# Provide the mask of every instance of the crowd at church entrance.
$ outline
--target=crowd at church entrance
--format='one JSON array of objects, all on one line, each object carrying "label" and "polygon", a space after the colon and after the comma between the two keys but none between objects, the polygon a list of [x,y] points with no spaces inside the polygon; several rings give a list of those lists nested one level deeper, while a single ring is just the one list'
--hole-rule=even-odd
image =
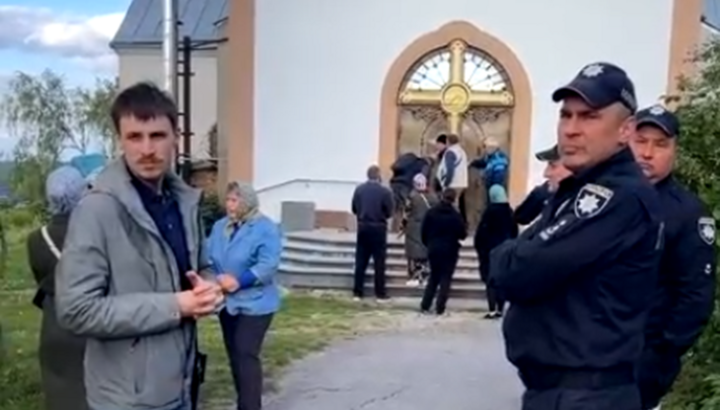
[{"label": "crowd at church entrance", "polygon": [[[405,152],[394,162],[388,188],[382,183],[380,169],[372,165],[367,172],[367,181],[355,190],[351,208],[357,219],[357,234],[354,297],[361,300],[365,295],[365,273],[371,258],[374,265],[374,294],[379,301],[387,299],[385,264],[388,232],[399,230],[404,237],[410,286],[425,286],[419,309],[424,314],[444,315],[462,242],[470,233],[478,257],[479,276],[487,287],[488,318],[502,318],[507,357],[517,368],[525,389],[522,410],[656,410],[680,373],[681,359],[698,338],[713,311],[716,267],[715,222],[700,199],[674,179],[672,173],[682,132],[677,116],[660,104],[638,111],[634,85],[624,70],[610,63],[594,63],[585,66],[569,84],[556,90],[551,98],[560,105],[556,145],[535,155],[545,163],[545,182],[534,188],[521,204],[512,210],[507,196],[508,157],[493,138],[487,138],[482,155],[470,162],[457,134],[439,135],[435,141],[435,156],[425,157]],[[469,226],[468,173],[479,172],[487,201],[476,229]]]},{"label": "crowd at church entrance", "polygon": [[[478,256],[479,275],[488,288],[488,318],[501,318],[506,352],[525,387],[522,410],[649,410],[658,406],[680,371],[682,357],[698,338],[713,309],[715,273],[715,222],[699,199],[673,178],[672,171],[682,133],[677,117],[661,105],[638,110],[633,83],[624,70],[608,62],[586,65],[569,84],[556,90],[551,98],[560,104],[556,146],[535,155],[546,164],[546,182],[535,188],[515,210],[507,200],[508,158],[496,140],[485,140],[483,155],[470,161],[455,134],[437,136],[434,158],[402,155],[394,165],[390,189],[381,182],[381,169],[372,165],[352,197],[351,209],[358,219],[354,297],[365,297],[365,271],[373,260],[375,297],[386,300],[385,267],[390,220],[405,238],[409,286],[425,286],[419,308],[423,314],[445,314],[462,242],[470,233]],[[177,144],[178,109],[172,99],[152,84],[139,83],[120,92],[110,113],[123,155],[107,164],[84,158],[54,170],[45,181],[51,221],[28,236],[28,259],[39,288],[32,302],[44,312],[39,347],[42,383],[48,410],[116,409],[195,410],[206,359],[198,348],[198,321],[210,316],[218,317],[240,410],[261,410],[263,378],[260,354],[265,336],[281,301],[277,275],[283,240],[278,225],[261,212],[253,186],[239,180],[226,185],[225,214],[206,235],[198,211],[201,195],[172,172]],[[487,203],[475,229],[468,229],[467,190],[468,172],[481,172]]]}]

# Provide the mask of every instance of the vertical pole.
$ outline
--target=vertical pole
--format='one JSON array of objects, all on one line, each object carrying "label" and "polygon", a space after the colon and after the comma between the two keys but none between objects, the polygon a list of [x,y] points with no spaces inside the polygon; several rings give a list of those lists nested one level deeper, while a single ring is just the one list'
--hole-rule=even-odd
[{"label": "vertical pole", "polygon": [[169,94],[177,101],[178,80],[177,75],[178,57],[177,59],[178,43],[178,35],[177,37],[178,25],[177,0],[163,0],[163,47],[164,89]]},{"label": "vertical pole", "polygon": [[191,98],[192,78],[192,45],[190,36],[184,36],[182,42],[182,105],[183,109],[182,118],[182,134],[183,156],[182,175],[186,182],[190,183],[191,170],[192,138],[193,134],[192,130],[191,115],[192,102]]}]

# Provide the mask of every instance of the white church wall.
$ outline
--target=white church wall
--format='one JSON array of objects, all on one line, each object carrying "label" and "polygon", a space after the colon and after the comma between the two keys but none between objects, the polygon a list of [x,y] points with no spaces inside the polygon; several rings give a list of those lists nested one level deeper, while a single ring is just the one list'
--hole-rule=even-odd
[{"label": "white church wall", "polygon": [[[514,1],[464,0],[421,2],[414,0],[365,0],[348,7],[346,2],[323,0],[288,1],[262,0],[256,6],[256,53],[254,182],[259,189],[299,178],[318,181],[304,184],[301,191],[284,186],[266,197],[290,200],[308,197],[316,200],[321,209],[348,210],[350,191],[320,182],[329,178],[350,181],[362,181],[368,165],[378,161],[380,90],[390,66],[399,54],[415,39],[454,20],[468,21],[503,41],[514,51],[528,73],[533,94],[532,134],[531,152],[546,148],[555,142],[557,107],[549,98],[553,90],[569,80],[587,63],[600,60],[613,62],[625,68],[635,81],[639,102],[643,105],[654,103],[666,90],[673,0],[607,0],[603,1],[575,0],[518,0]],[[542,167],[532,156],[529,187],[540,180]]]},{"label": "white church wall", "polygon": [[[207,140],[205,136],[217,119],[217,77],[217,61],[215,51],[204,50],[195,52],[192,61],[192,71],[195,73],[191,81],[191,124],[195,134],[192,139],[192,157],[197,158],[208,158]],[[158,49],[125,49],[117,51],[119,64],[119,79],[121,89],[141,81],[151,81],[159,85],[163,86],[163,64],[162,51]],[[179,80],[178,102],[181,112],[184,108],[181,96],[183,91],[182,80]]]},{"label": "white church wall", "polygon": [[314,202],[317,209],[328,210],[340,210],[349,209],[351,198],[357,183],[346,181],[322,180],[307,180],[297,179],[259,190],[258,195],[261,211],[266,215],[280,222],[282,202],[289,201]]},{"label": "white church wall", "polygon": [[701,43],[707,43],[711,41],[716,41],[720,39],[720,31],[714,27],[708,24],[704,23],[701,26]]}]

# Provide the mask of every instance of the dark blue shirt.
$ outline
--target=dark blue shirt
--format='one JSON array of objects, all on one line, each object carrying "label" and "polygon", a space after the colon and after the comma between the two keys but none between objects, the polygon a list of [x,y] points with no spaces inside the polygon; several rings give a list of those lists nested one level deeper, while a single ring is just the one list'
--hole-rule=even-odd
[{"label": "dark blue shirt", "polygon": [[353,214],[357,217],[358,226],[386,226],[388,219],[392,217],[393,207],[393,203],[392,192],[376,181],[367,181],[357,187],[354,193],[351,206]]},{"label": "dark blue shirt", "polygon": [[189,254],[184,228],[182,215],[180,211],[178,203],[168,190],[164,187],[161,193],[158,193],[148,185],[133,177],[132,182],[146,210],[154,222],[162,237],[172,250],[180,278],[180,282],[183,290],[187,290],[192,288],[190,283],[185,274],[191,270]]}]

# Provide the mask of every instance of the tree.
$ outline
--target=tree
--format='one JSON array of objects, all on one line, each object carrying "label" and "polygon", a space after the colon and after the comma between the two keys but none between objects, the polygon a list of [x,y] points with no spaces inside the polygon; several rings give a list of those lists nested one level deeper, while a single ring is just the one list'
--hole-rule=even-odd
[{"label": "tree", "polygon": [[[680,146],[677,176],[694,192],[702,198],[716,220],[720,221],[720,146],[720,75],[720,41],[715,41],[705,45],[697,54],[695,61],[700,70],[694,77],[682,79],[678,95],[669,97],[668,102],[677,105],[676,112],[682,124],[682,134],[679,140]],[[683,410],[715,410],[720,408],[720,312],[716,302],[716,308],[708,325],[699,341],[687,356],[683,373],[674,388],[674,392],[668,403],[670,409]]]},{"label": "tree", "polygon": [[114,126],[109,112],[110,108],[119,88],[119,83],[117,78],[113,79],[97,79],[94,88],[80,88],[76,90],[76,97],[75,101],[76,113],[81,128],[85,131],[90,133],[98,138],[103,147],[103,152],[107,157],[111,157],[116,153],[117,149]]},{"label": "tree", "polygon": [[9,82],[7,92],[0,102],[0,117],[11,133],[17,138],[13,156],[14,164],[11,181],[15,193],[26,200],[37,201],[43,198],[45,176],[58,164],[63,153],[69,150],[84,154],[95,146],[99,146],[107,153],[114,148],[112,144],[112,125],[109,118],[109,109],[117,89],[117,81],[105,80],[98,80],[94,88],[69,87],[63,77],[47,69],[37,77],[19,71]]}]

